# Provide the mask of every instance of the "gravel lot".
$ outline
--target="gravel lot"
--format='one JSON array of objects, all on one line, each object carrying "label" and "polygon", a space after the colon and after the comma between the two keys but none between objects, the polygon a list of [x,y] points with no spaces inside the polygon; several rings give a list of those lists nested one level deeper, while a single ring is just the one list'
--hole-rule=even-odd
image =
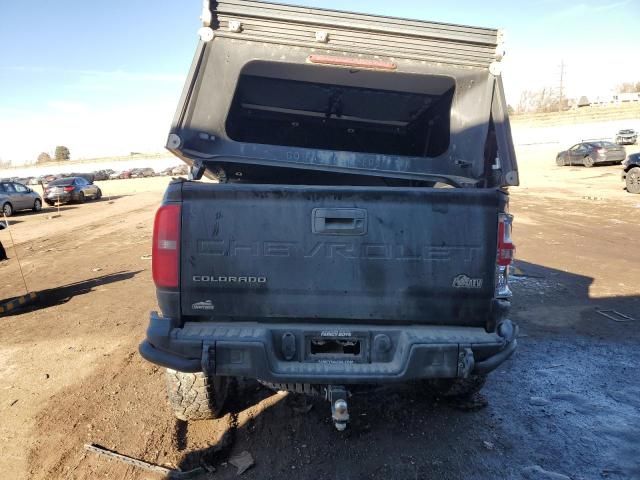
[{"label": "gravel lot", "polygon": [[[153,215],[168,181],[167,177],[102,182],[103,201],[62,207],[59,218],[53,209],[13,216],[11,228],[30,289],[43,292],[41,307],[1,318],[0,345],[0,452],[0,471],[10,479],[96,478],[153,479],[162,477],[84,452],[83,444],[92,442],[149,462],[186,469],[205,463],[217,470],[201,478],[236,478],[236,470],[228,459],[246,450],[252,454],[256,464],[242,476],[248,479],[278,478],[341,479],[392,478],[491,479],[640,479],[640,382],[638,348],[640,337],[640,256],[633,250],[640,232],[640,198],[623,191],[619,166],[588,168],[554,166],[556,146],[526,146],[518,149],[522,187],[512,190],[511,209],[516,217],[517,262],[513,316],[521,327],[518,353],[491,377],[483,394],[489,404],[477,409],[439,402],[415,385],[381,389],[354,398],[351,408],[354,423],[344,434],[334,431],[325,403],[266,391],[251,382],[238,385],[223,419],[191,424],[175,421],[166,403],[162,371],[139,358],[136,347],[144,335],[149,310],[157,309],[148,261]],[[20,293],[22,282],[6,230],[0,233],[12,261],[0,263],[0,299]],[[635,320],[619,322],[598,313],[600,309],[622,312]]]}]

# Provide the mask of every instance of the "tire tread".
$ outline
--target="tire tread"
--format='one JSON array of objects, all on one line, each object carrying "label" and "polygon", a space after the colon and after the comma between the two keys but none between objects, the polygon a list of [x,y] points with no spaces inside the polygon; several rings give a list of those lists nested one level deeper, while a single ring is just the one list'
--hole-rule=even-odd
[{"label": "tire tread", "polygon": [[217,384],[201,372],[197,373],[185,373],[167,369],[166,374],[167,391],[169,402],[177,418],[186,421],[213,419],[220,416],[227,391],[227,381],[225,377],[217,377]]}]

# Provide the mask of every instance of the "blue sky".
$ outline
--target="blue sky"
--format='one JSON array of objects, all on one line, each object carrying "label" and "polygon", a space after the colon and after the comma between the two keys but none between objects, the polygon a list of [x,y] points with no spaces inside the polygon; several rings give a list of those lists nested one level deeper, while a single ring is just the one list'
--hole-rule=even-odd
[{"label": "blue sky", "polygon": [[[0,67],[0,158],[17,162],[33,160],[40,151],[52,151],[57,143],[67,143],[76,157],[161,150],[196,44],[201,0],[116,0],[101,2],[71,0],[54,2],[1,0],[0,5],[2,60]],[[516,103],[522,89],[533,89],[556,85],[560,60],[566,60],[569,94],[595,94],[623,81],[640,80],[640,0],[609,0],[577,1],[533,0],[528,2],[463,0],[455,2],[404,0],[371,0],[364,2],[341,0],[298,0],[291,3],[455,23],[504,28],[507,34],[507,53],[504,76],[509,100]],[[634,60],[623,58],[630,53]]]}]

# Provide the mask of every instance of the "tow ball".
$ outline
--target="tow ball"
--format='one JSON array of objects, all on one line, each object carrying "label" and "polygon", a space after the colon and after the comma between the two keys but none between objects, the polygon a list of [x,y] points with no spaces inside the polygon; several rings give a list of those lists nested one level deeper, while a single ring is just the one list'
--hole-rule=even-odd
[{"label": "tow ball", "polygon": [[332,417],[335,426],[338,431],[343,431],[346,429],[349,418],[347,398],[348,398],[348,391],[342,386],[335,386],[329,385],[326,390],[326,399],[330,402],[331,406]]}]

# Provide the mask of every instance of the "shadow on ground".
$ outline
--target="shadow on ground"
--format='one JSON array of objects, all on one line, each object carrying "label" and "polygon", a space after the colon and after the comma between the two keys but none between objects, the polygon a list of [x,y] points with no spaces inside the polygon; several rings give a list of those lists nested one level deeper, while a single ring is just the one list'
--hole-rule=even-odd
[{"label": "shadow on ground", "polygon": [[[131,279],[143,271],[139,270],[140,271],[120,272],[105,275],[59,287],[44,290],[36,292],[38,298],[34,302],[6,313],[0,316],[11,316],[48,308],[68,302],[71,298],[89,293],[95,288],[101,286]],[[3,299],[0,303],[8,302],[13,299]]]},{"label": "shadow on ground", "polygon": [[[10,226],[17,224],[23,223],[24,220],[17,220],[15,217],[16,213],[7,219],[7,220]],[[6,224],[5,220],[0,220],[0,230],[4,230],[6,228]]]},{"label": "shadow on ground", "polygon": [[112,195],[110,196],[104,193],[101,199],[95,201],[100,202],[106,202],[118,200],[122,198],[125,198],[133,196],[133,194],[128,194]]},{"label": "shadow on ground", "polygon": [[46,204],[48,205],[42,209],[40,213],[49,214],[60,211],[61,212],[72,210],[79,208],[80,204],[61,204],[60,207],[56,206],[55,204],[51,205]]},{"label": "shadow on ground", "polygon": [[[517,260],[510,283],[515,294],[513,302],[512,318],[531,333],[538,331],[548,334],[557,333],[572,333],[590,337],[598,337],[612,341],[626,338],[629,332],[627,327],[631,325],[640,326],[640,296],[614,296],[594,298],[590,295],[590,288],[594,282],[593,278]],[[617,321],[608,316],[603,313],[617,317]],[[623,313],[621,317],[615,313]],[[633,318],[629,321],[625,316]]]}]

